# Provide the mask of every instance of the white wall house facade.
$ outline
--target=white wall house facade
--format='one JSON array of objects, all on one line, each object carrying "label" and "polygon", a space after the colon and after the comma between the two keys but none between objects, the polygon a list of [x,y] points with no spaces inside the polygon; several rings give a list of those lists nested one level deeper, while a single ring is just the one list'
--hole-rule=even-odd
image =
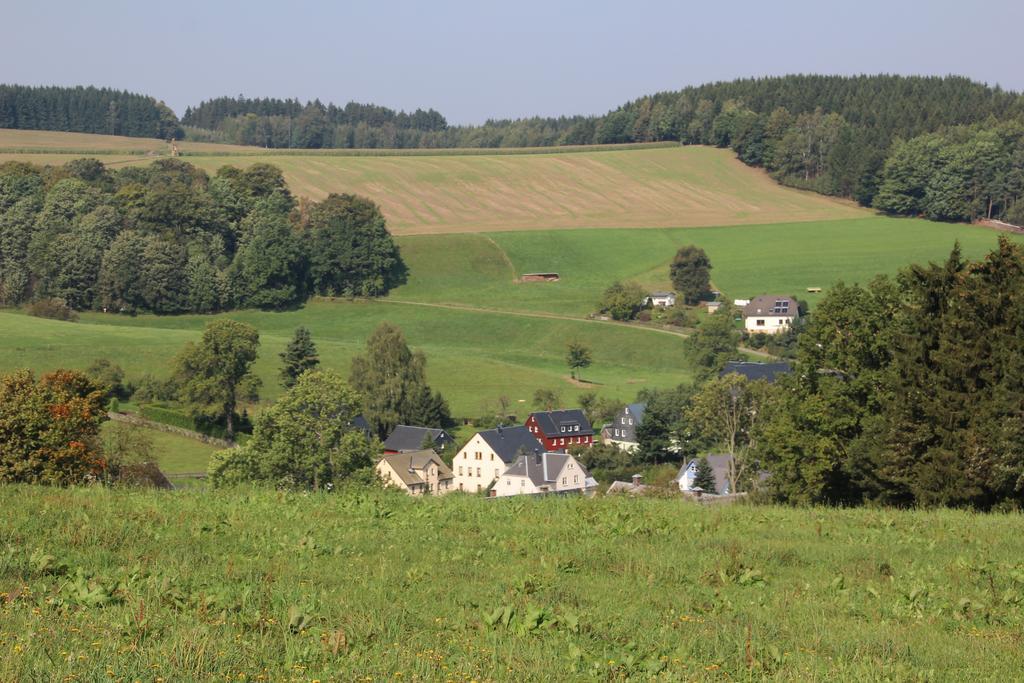
[{"label": "white wall house facade", "polygon": [[395,454],[386,455],[376,464],[376,471],[385,486],[402,489],[411,495],[443,495],[454,491],[452,472],[432,450],[421,450]]},{"label": "white wall house facade", "polygon": [[646,303],[654,307],[666,308],[675,306],[676,300],[676,294],[673,292],[651,292],[646,299]]},{"label": "white wall house facade", "polygon": [[748,333],[776,334],[786,331],[799,316],[798,303],[793,298],[782,296],[757,296],[743,307],[744,327]]},{"label": "white wall house facade", "polygon": [[495,497],[575,492],[584,493],[592,482],[584,467],[572,456],[565,453],[546,452],[540,454],[522,455],[507,469],[495,483],[492,490]]},{"label": "white wall house facade", "polygon": [[525,426],[515,426],[482,431],[475,434],[453,458],[452,469],[454,473],[454,489],[470,493],[479,493],[487,490],[515,460],[522,453],[543,452],[544,448]]}]

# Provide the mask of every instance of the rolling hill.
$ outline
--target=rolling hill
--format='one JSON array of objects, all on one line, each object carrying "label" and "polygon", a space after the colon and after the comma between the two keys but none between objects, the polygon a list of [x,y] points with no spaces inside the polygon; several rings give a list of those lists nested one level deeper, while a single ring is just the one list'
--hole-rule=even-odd
[{"label": "rolling hill", "polygon": [[[627,147],[621,150],[518,154],[454,154],[449,150],[435,156],[411,155],[352,156],[348,154],[252,153],[253,149],[198,143],[180,143],[188,161],[211,172],[224,165],[246,166],[264,161],[281,167],[293,193],[319,200],[333,191],[364,195],[379,203],[394,235],[546,229],[685,227],[828,220],[859,217],[870,214],[848,203],[778,185],[767,174],[741,164],[729,150],[704,147]],[[38,163],[58,163],[84,152],[116,163],[149,163],[145,152],[163,144],[156,141],[71,134],[1,131],[0,160],[16,159]],[[217,154],[230,149],[244,154]]]}]

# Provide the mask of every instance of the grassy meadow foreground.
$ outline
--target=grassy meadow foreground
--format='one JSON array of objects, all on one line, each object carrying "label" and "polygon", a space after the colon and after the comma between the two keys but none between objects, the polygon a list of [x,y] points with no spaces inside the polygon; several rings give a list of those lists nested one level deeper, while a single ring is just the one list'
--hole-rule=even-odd
[{"label": "grassy meadow foreground", "polygon": [[738,678],[881,680],[1011,680],[1020,674],[1021,627],[1024,623],[1024,524],[1019,515],[750,507],[706,508],[671,499],[560,498],[492,500],[459,496],[417,500],[381,492],[352,490],[332,496],[233,490],[220,495],[0,486],[0,653],[0,680],[461,680],[554,680],[660,676],[666,680],[730,680]]}]

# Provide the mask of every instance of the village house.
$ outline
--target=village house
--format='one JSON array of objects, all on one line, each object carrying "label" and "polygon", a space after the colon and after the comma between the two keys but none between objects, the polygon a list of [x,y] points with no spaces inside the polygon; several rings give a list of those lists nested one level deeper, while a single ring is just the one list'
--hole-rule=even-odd
[{"label": "village house", "polygon": [[639,447],[637,435],[637,430],[642,423],[646,407],[644,403],[633,403],[627,405],[617,413],[612,422],[602,428],[601,434],[602,442],[606,444],[611,444],[624,451],[634,451]]},{"label": "village house", "polygon": [[[715,495],[727,495],[732,493],[729,479],[731,456],[727,454],[711,455],[706,456],[714,474],[715,486],[715,491],[703,491],[703,493]],[[693,458],[682,466],[673,481],[677,483],[681,492],[689,492],[694,490],[694,480],[696,476],[697,465],[699,458]]]},{"label": "village house", "polygon": [[750,381],[764,380],[772,384],[778,376],[790,372],[792,368],[789,362],[777,362],[771,363],[740,361],[728,361],[719,374],[720,377],[732,373],[743,375]]},{"label": "village house", "polygon": [[500,427],[494,429],[477,432],[454,457],[452,466],[455,474],[454,487],[458,490],[470,492],[480,492],[488,489],[515,460],[519,455],[542,452],[545,448],[531,433],[526,426]]},{"label": "village house", "polygon": [[429,441],[435,450],[442,451],[455,441],[444,429],[402,425],[397,425],[383,444],[385,453],[392,454],[422,450]]},{"label": "village house", "polygon": [[427,449],[386,455],[377,463],[376,470],[385,486],[399,488],[412,495],[444,495],[454,490],[452,471],[433,450]]},{"label": "village house", "polygon": [[531,413],[525,424],[531,434],[542,443],[544,450],[549,451],[564,450],[569,447],[579,445],[589,446],[593,444],[594,438],[594,431],[589,421],[581,410],[577,409],[561,410]]},{"label": "village house", "polygon": [[586,493],[589,488],[596,487],[596,482],[589,475],[584,468],[572,455],[558,452],[545,452],[520,455],[502,474],[491,490],[491,495],[496,497],[560,493]]},{"label": "village house", "polygon": [[656,307],[666,308],[675,306],[676,301],[676,296],[674,292],[668,292],[661,291],[657,292],[651,292],[647,297],[644,304]]},{"label": "village house", "polygon": [[642,475],[638,474],[633,474],[630,482],[621,481],[615,480],[609,487],[606,492],[607,495],[620,494],[639,495],[643,495],[651,490],[650,486],[641,483]]},{"label": "village house", "polygon": [[743,307],[744,325],[748,333],[776,334],[787,330],[799,316],[798,303],[794,298],[783,296],[772,296],[762,295],[754,298]]}]

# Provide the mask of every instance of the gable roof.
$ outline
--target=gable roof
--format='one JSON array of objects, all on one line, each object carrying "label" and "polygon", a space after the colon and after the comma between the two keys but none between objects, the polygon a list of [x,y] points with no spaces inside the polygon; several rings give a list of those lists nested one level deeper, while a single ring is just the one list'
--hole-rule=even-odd
[{"label": "gable roof", "polygon": [[676,292],[668,291],[655,291],[649,293],[649,298],[659,298],[674,297]]},{"label": "gable roof", "polygon": [[743,313],[745,317],[760,316],[776,316],[794,318],[799,316],[797,301],[789,296],[761,295],[751,299],[749,303],[744,306]]},{"label": "gable roof", "polygon": [[384,443],[385,450],[399,452],[416,451],[421,449],[425,439],[428,435],[435,443],[439,441],[446,443],[452,442],[452,438],[442,429],[420,427],[416,426],[397,425]]},{"label": "gable roof", "polygon": [[437,465],[439,480],[452,479],[454,476],[450,468],[431,450],[419,450],[382,456],[382,461],[387,463],[407,486],[426,483],[419,473],[431,462]]},{"label": "gable roof", "polygon": [[764,363],[760,362],[738,361],[728,361],[718,376],[723,376],[732,373],[741,374],[751,381],[762,379],[770,383],[774,382],[778,375],[788,373],[792,370],[792,366],[787,362]]},{"label": "gable roof", "polygon": [[[524,476],[530,479],[535,486],[539,487],[548,485],[556,481],[557,476],[572,456],[565,453],[551,452],[545,452],[540,454],[522,455],[517,457],[514,463],[501,476]],[[579,463],[581,474],[585,477],[589,476],[584,467]]]},{"label": "gable roof", "polygon": [[[732,457],[727,454],[705,455],[711,467],[714,475],[716,490],[710,493],[718,494],[722,494],[728,485],[729,481],[729,468]],[[701,458],[694,458],[687,461],[680,469],[677,475],[673,481],[680,481],[689,467],[697,462]]]},{"label": "gable roof", "polygon": [[501,427],[477,433],[506,465],[513,463],[516,458],[524,452],[530,454],[544,451],[544,447],[529,430],[525,425],[509,427]]},{"label": "gable roof", "polygon": [[646,410],[646,403],[630,403],[626,407],[634,418],[636,422],[636,426],[639,426],[643,421]]},{"label": "gable roof", "polygon": [[537,425],[545,436],[552,437],[565,436],[568,432],[561,431],[559,427],[580,425],[579,432],[573,431],[575,435],[593,435],[593,428],[582,411],[578,409],[534,412],[530,415],[535,418]]}]

